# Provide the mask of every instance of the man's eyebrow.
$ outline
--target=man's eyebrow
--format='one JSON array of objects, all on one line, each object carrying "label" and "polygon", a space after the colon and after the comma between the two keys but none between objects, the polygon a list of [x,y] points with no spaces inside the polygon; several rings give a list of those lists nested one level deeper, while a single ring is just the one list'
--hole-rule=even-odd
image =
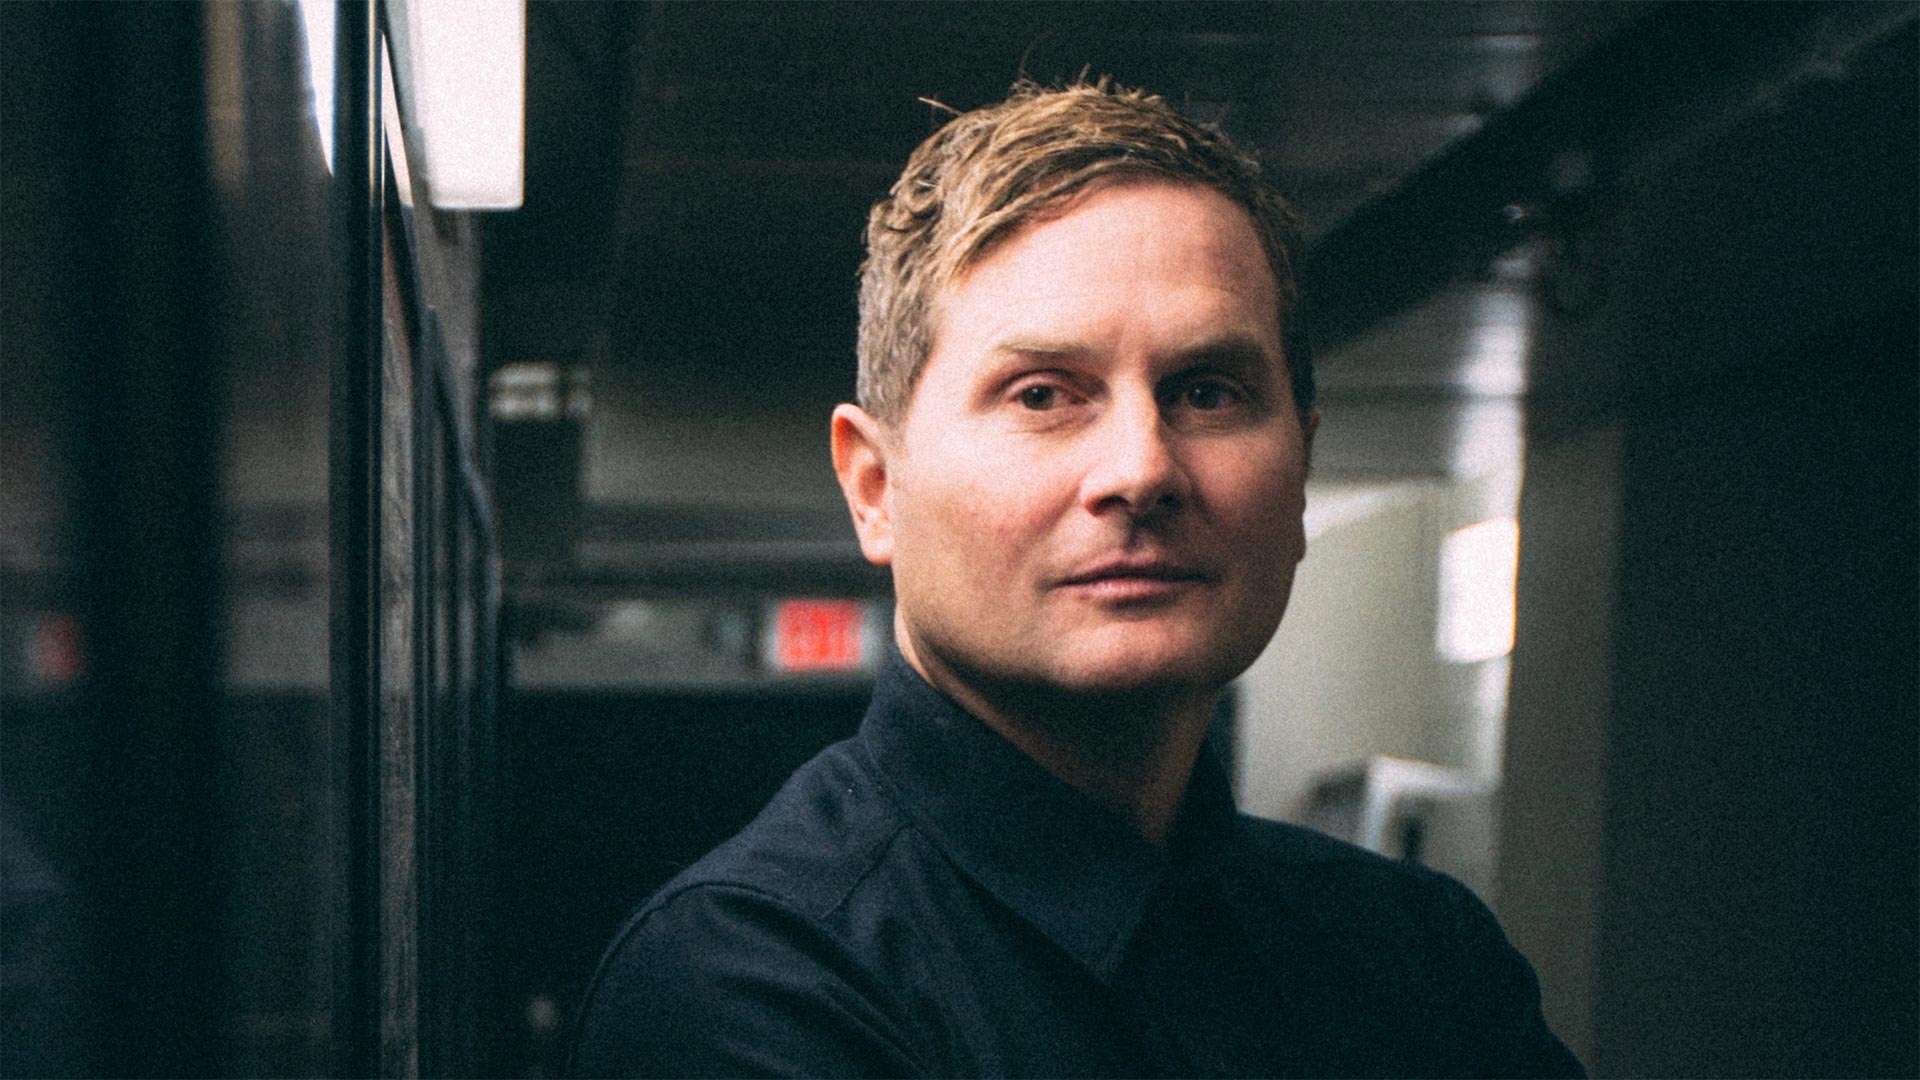
[{"label": "man's eyebrow", "polygon": [[1257,337],[1236,334],[1203,342],[1190,348],[1180,350],[1175,356],[1185,365],[1215,365],[1232,370],[1278,366],[1283,358]]},{"label": "man's eyebrow", "polygon": [[[1215,339],[1210,339],[1174,351],[1169,358],[1183,365],[1212,364],[1235,368],[1265,365],[1280,359],[1260,338],[1250,335],[1232,334]],[[1069,339],[1026,338],[1021,337],[995,343],[988,351],[993,356],[1020,359],[1071,359],[1089,356],[1097,351],[1086,344]]]},{"label": "man's eyebrow", "polygon": [[989,351],[992,355],[1010,358],[1029,359],[1068,359],[1087,356],[1094,351],[1084,344],[1066,339],[1011,338],[994,344]]}]

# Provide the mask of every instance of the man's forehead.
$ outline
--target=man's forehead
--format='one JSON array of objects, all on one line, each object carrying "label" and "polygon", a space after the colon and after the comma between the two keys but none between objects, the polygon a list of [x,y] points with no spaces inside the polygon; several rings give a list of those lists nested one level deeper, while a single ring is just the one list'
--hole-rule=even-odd
[{"label": "man's forehead", "polygon": [[[1277,331],[1272,341],[1244,332],[1227,332],[1199,337],[1191,342],[1164,350],[1154,359],[1156,367],[1181,368],[1204,365],[1230,371],[1245,372],[1280,371],[1284,358],[1279,349]],[[998,340],[984,351],[990,360],[1054,362],[1082,365],[1094,364],[1105,358],[1102,349],[1073,337],[1030,336],[1015,334]]]},{"label": "man's forehead", "polygon": [[[1224,221],[1249,244],[1245,253],[1271,269],[1258,225],[1250,209],[1226,193],[1206,183],[1143,170],[1129,170],[1098,176],[1030,209],[1020,219],[993,228],[976,237],[956,236],[946,264],[934,275],[939,283],[932,295],[936,314],[940,296],[963,286],[984,264],[991,263],[997,254],[1037,230],[1070,231],[1081,250],[1110,244],[1122,228],[1115,218],[1150,201],[1185,204],[1181,216],[1191,221],[1204,217]],[[1079,227],[1065,230],[1055,227],[1067,222]],[[1167,230],[1159,235],[1173,236],[1184,230]],[[1146,199],[1128,197],[1145,194]]]}]

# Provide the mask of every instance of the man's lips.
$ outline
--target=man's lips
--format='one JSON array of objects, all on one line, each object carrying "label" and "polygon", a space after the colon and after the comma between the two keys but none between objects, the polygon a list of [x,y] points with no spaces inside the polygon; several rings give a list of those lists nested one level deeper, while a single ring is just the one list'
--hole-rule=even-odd
[{"label": "man's lips", "polygon": [[1198,567],[1170,560],[1158,559],[1120,559],[1101,563],[1061,579],[1058,585],[1071,589],[1124,596],[1129,595],[1147,596],[1164,594],[1184,585],[1209,583],[1215,576]]}]

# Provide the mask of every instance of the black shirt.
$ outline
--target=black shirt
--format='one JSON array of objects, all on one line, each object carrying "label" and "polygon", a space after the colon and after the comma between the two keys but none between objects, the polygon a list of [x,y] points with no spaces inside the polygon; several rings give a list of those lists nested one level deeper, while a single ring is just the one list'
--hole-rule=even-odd
[{"label": "black shirt", "polygon": [[581,1010],[573,1067],[578,1075],[1193,1076],[1435,1076],[1580,1075],[1580,1065],[1542,1023],[1534,976],[1481,903],[1453,879],[1290,826],[1237,814],[1219,760],[1204,752],[1166,849],[1144,843],[1124,819],[1093,804],[928,685],[895,653],[884,666],[861,730],[802,766],[752,825],[665,886],[624,926],[602,960]]}]

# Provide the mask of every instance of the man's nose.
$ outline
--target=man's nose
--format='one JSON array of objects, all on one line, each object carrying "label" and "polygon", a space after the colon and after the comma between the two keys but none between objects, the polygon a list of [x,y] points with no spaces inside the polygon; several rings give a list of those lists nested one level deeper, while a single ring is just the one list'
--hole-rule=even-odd
[{"label": "man's nose", "polygon": [[1084,483],[1085,506],[1096,515],[1121,512],[1138,519],[1179,509],[1191,498],[1191,481],[1180,458],[1175,433],[1169,429],[1156,402],[1149,398],[1143,401],[1117,401],[1097,427],[1098,436],[1088,448],[1090,462]]}]

